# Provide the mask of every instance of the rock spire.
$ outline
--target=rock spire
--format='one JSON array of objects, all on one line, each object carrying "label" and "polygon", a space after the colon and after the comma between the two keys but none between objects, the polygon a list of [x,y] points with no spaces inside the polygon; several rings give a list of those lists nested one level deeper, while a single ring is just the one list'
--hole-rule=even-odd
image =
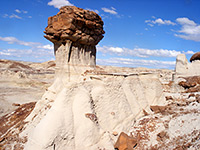
[{"label": "rock spire", "polygon": [[65,6],[60,8],[60,10],[57,15],[48,18],[48,25],[45,29],[44,33],[46,34],[44,37],[54,43],[54,50],[56,58],[57,67],[59,68],[64,65],[68,64],[82,66],[88,66],[95,67],[96,63],[96,46],[103,37],[104,32],[103,27],[103,21],[99,15],[92,11],[86,10],[72,6]]}]

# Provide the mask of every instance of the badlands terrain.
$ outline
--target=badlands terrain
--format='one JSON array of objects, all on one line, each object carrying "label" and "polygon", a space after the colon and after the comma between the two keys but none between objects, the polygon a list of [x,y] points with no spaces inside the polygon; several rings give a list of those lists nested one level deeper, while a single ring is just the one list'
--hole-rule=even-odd
[{"label": "badlands terrain", "polygon": [[0,98],[1,102],[0,109],[0,116],[4,115],[5,113],[9,113],[16,109],[18,104],[22,104],[30,102],[35,102],[39,100],[42,96],[46,88],[50,86],[53,81],[54,77],[55,69],[55,62],[51,61],[44,63],[19,62],[7,60],[0,60],[0,92]]},{"label": "badlands terrain", "polygon": [[48,25],[45,29],[45,38],[54,44],[55,62],[51,61],[42,63],[20,62],[7,60],[0,60],[0,89],[1,100],[0,113],[0,149],[11,150],[111,150],[126,150],[161,149],[166,150],[177,149],[181,150],[185,149],[200,150],[200,68],[200,52],[194,54],[189,63],[184,54],[178,55],[176,61],[176,67],[174,71],[170,70],[139,68],[125,68],[96,65],[96,46],[100,40],[104,37],[103,22],[100,16],[92,11],[86,10],[72,6],[63,6],[56,15],[48,18]]},{"label": "badlands terrain", "polygon": [[[164,95],[164,101],[161,106],[153,106],[148,105],[151,111],[147,112],[149,109],[140,105],[141,114],[136,117],[132,120],[132,124],[124,124],[124,129],[117,129],[109,131],[113,141],[113,148],[114,150],[114,146],[120,150],[129,149],[156,149],[194,149],[196,150],[200,148],[200,130],[199,121],[200,115],[199,104],[200,100],[199,77],[189,80],[177,79],[177,83],[172,80],[172,76],[175,72],[173,70],[159,69],[135,68],[124,68],[108,66],[96,66],[95,72],[86,71],[83,80],[80,82],[91,82],[95,81],[96,85],[99,81],[103,80],[109,84],[111,90],[117,91],[121,88],[127,89],[125,86],[121,87],[119,82],[116,84],[111,82],[115,81],[126,82],[124,79],[131,78],[132,82],[128,83],[136,87],[135,89],[132,89],[134,94],[138,94],[138,98],[145,104],[145,99],[147,99],[148,85],[151,89],[156,90],[155,83],[148,82],[148,78],[153,79],[158,78]],[[24,149],[24,146],[27,141],[27,136],[21,136],[20,134],[26,127],[27,122],[24,120],[31,112],[44,93],[53,82],[55,74],[55,62],[51,61],[42,63],[23,62],[7,60],[0,60],[0,64],[1,68],[0,72],[1,78],[1,95],[0,99],[1,103],[1,108],[0,147],[2,149]],[[106,117],[115,117],[118,113],[113,109]],[[119,94],[115,93],[111,93],[115,95],[110,96],[113,102]],[[147,82],[147,85],[139,83],[138,77],[142,79],[141,82]],[[151,91],[150,95],[156,94],[152,91]],[[135,114],[127,112],[130,116]],[[133,95],[130,99],[135,99]],[[108,97],[106,101],[111,101]],[[112,149],[112,148],[104,147],[106,149]],[[119,99],[123,100],[123,96]],[[83,142],[86,140],[82,138]]]},{"label": "badlands terrain", "polygon": [[[32,102],[37,102],[42,96],[47,88],[52,84],[54,80],[55,70],[55,61],[50,61],[42,63],[25,62],[21,61],[4,60],[0,60],[0,99],[1,103],[0,108],[0,115],[1,117],[6,114],[10,113],[16,109],[21,104]],[[126,75],[132,74],[134,75],[142,73],[156,73],[160,74],[160,78],[163,83],[167,83],[171,80],[172,76],[172,70],[161,69],[135,68],[125,68],[109,66],[97,66],[99,73],[103,74],[107,74],[111,76]]]}]

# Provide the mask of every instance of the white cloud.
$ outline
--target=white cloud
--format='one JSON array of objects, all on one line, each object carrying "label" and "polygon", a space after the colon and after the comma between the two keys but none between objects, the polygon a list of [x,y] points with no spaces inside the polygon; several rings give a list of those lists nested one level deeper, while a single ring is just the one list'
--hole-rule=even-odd
[{"label": "white cloud", "polygon": [[96,9],[84,8],[87,10],[97,12],[95,13],[99,14],[99,11]]},{"label": "white cloud", "polygon": [[175,61],[167,61],[151,60],[137,59],[121,58],[111,58],[107,59],[97,59],[97,64],[102,65],[122,66],[131,67],[143,67],[160,68],[169,68],[167,69],[171,68],[171,69],[175,67]]},{"label": "white cloud", "polygon": [[28,49],[7,49],[1,50],[0,48],[0,59],[12,59],[19,60],[30,61],[34,61],[38,62],[39,61],[43,61],[52,60],[54,57],[54,53],[53,48],[54,50],[53,43],[52,45],[50,44],[43,45],[43,44],[35,42],[27,42],[16,39],[18,38],[12,37],[0,37],[0,40],[3,41],[4,41],[10,44],[16,44],[26,46],[26,48],[29,47]]},{"label": "white cloud", "polygon": [[123,48],[117,47],[107,47],[107,50],[115,53],[120,53],[124,52]]},{"label": "white cloud", "polygon": [[179,24],[192,26],[196,26],[196,23],[193,21],[187,18],[183,17],[184,18],[177,18],[176,20]]},{"label": "white cloud", "polygon": [[14,18],[18,19],[22,19],[23,18],[15,14],[13,14],[9,16],[8,14],[4,14],[3,17],[4,18],[12,18],[10,19]]},{"label": "white cloud", "polygon": [[21,19],[23,18],[15,14],[13,14],[8,17],[11,18]]},{"label": "white cloud", "polygon": [[151,21],[155,24],[157,23],[158,24],[165,24],[165,20],[164,22],[161,18],[156,19],[155,21]]},{"label": "white cloud", "polygon": [[120,53],[124,52],[124,48],[117,47],[113,47],[103,46],[104,47],[97,46],[97,50],[104,53],[112,53],[116,54],[116,53],[120,54]]},{"label": "white cloud", "polygon": [[177,37],[179,37],[186,40],[192,40],[193,41],[200,42],[200,35],[191,35],[193,34],[188,35],[178,34],[173,34]]},{"label": "white cloud", "polygon": [[112,7],[111,8],[112,10],[116,10],[116,8]]},{"label": "white cloud", "polygon": [[190,50],[184,53],[187,54],[192,54],[190,55],[194,54],[194,52]]},{"label": "white cloud", "polygon": [[22,12],[18,9],[16,9],[15,12],[20,13]]},{"label": "white cloud", "polygon": [[181,29],[178,32],[181,34],[173,34],[176,36],[187,40],[191,40],[200,42],[200,25],[194,22],[194,21],[184,17],[185,18],[177,18],[176,21],[181,25]]},{"label": "white cloud", "polygon": [[15,37],[0,37],[0,40],[2,41],[9,42],[7,43],[12,44],[18,41]]},{"label": "white cloud", "polygon": [[0,52],[0,56],[3,55],[7,56],[12,55],[10,53],[2,52]]},{"label": "white cloud", "polygon": [[29,12],[24,10],[15,9],[15,12],[20,13],[24,13],[25,14]]},{"label": "white cloud", "polygon": [[73,4],[72,4],[67,0],[52,0],[49,2],[48,3],[49,6],[54,6],[54,7],[59,9],[63,6],[73,6]]},{"label": "white cloud", "polygon": [[189,51],[186,53],[182,51],[171,50],[163,49],[152,49],[138,48],[130,49],[126,48],[114,47],[105,46],[101,47],[102,46],[97,46],[97,50],[103,53],[107,53],[115,55],[115,54],[119,55],[130,56],[140,57],[147,58],[152,56],[157,57],[175,57],[179,54],[182,53],[189,54],[194,53],[193,51]]},{"label": "white cloud", "polygon": [[134,48],[132,52],[133,52],[133,55],[135,55],[139,57],[148,57],[152,56],[161,57],[175,57],[179,54],[181,53],[181,52],[174,50],[159,49],[155,49],[151,50],[151,49],[138,48]]},{"label": "white cloud", "polygon": [[35,42],[27,42],[16,39],[18,38],[12,37],[0,37],[0,40],[3,41],[7,42],[9,44],[16,44],[25,46],[29,46],[29,47],[41,49],[52,50],[54,49],[53,45],[48,44],[46,45],[42,45],[41,43]]},{"label": "white cloud", "polygon": [[[6,14],[3,15],[4,18],[12,18],[10,19],[14,18],[18,19],[22,19],[22,17],[13,13],[13,14],[10,15]],[[15,12],[22,15],[23,14],[21,13],[26,14],[29,12],[24,10],[15,9]]]},{"label": "white cloud", "polygon": [[154,25],[150,23],[146,24],[152,27],[154,26]]},{"label": "white cloud", "polygon": [[37,48],[45,49],[49,50],[53,50],[54,49],[53,45],[47,44],[48,45],[37,46]]},{"label": "white cloud", "polygon": [[0,50],[0,59],[11,59],[18,60],[31,61],[38,62],[42,61],[46,61],[54,59],[54,52],[52,50],[36,49],[3,49],[5,50]]},{"label": "white cloud", "polygon": [[16,39],[18,38],[12,37],[0,37],[0,40],[3,41],[4,41],[10,44],[14,44],[15,43],[20,45],[29,46],[34,46],[39,44],[40,43],[32,42],[27,42]]},{"label": "white cloud", "polygon": [[155,24],[162,25],[175,25],[177,24],[169,20],[164,20],[160,18],[156,19],[155,17],[151,17],[155,19],[156,20],[145,20],[145,23],[147,23],[147,25],[151,26],[151,27],[155,25]]},{"label": "white cloud", "polygon": [[152,27],[156,24],[161,25],[181,25],[181,29],[177,31],[178,32],[174,34],[174,36],[184,39],[188,40],[192,40],[195,41],[200,42],[200,24],[194,23],[196,22],[185,17],[181,18],[177,18],[176,21],[178,23],[175,23],[169,20],[164,20],[160,18],[151,17],[155,19],[156,20],[145,20],[145,23],[148,23],[146,24]]},{"label": "white cloud", "polygon": [[117,15],[116,9],[113,7],[110,8],[112,9],[106,8],[105,7],[101,9],[103,10],[103,11],[107,13],[114,14],[112,15]]}]

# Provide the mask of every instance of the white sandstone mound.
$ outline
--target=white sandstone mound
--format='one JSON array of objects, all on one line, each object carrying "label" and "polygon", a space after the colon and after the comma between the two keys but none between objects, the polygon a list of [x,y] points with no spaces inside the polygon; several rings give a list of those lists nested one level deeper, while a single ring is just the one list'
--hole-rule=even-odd
[{"label": "white sandstone mound", "polygon": [[177,56],[176,63],[176,74],[179,75],[191,76],[200,75],[200,70],[199,68],[200,64],[200,60],[196,60],[191,62],[192,63],[189,63],[185,55],[186,54],[180,54]]},{"label": "white sandstone mound", "polygon": [[[28,136],[28,141],[25,147],[28,150],[36,149],[40,150],[61,149],[59,150],[72,149],[76,150],[83,149],[91,149],[91,150],[100,148],[113,149],[113,145],[117,138],[111,133],[116,132],[120,133],[122,131],[126,132],[129,131],[131,126],[137,118],[143,116],[143,109],[149,112],[150,105],[164,104],[163,89],[161,83],[156,75],[150,75],[130,76],[126,77],[120,76],[116,77],[104,75],[95,76],[90,74],[86,76],[87,80],[76,83],[69,83],[65,85],[58,90],[50,86],[51,91],[47,91],[44,95],[43,99],[39,101],[31,114],[26,121],[30,121],[27,126],[27,128],[21,135],[31,132]],[[50,104],[49,109],[45,107]],[[51,101],[50,98],[54,98]],[[49,95],[54,95],[50,97]]]}]

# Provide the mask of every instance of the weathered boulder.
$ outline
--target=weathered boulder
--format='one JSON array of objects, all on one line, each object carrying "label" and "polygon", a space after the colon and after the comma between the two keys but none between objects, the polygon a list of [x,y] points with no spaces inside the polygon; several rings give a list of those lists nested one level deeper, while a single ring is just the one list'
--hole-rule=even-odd
[{"label": "weathered boulder", "polygon": [[192,62],[196,60],[200,60],[200,52],[195,53],[190,59],[190,62]]},{"label": "weathered boulder", "polygon": [[48,18],[48,25],[45,29],[44,33],[46,34],[45,37],[46,38],[54,43],[60,42],[64,42],[65,44],[66,40],[68,40],[72,41],[74,43],[93,46],[97,45],[99,41],[103,38],[103,34],[105,33],[103,29],[103,24],[104,24],[100,16],[94,12],[92,11],[86,10],[72,6],[65,6],[60,8],[60,10],[57,15]]},{"label": "weathered boulder", "polygon": [[185,89],[187,89],[186,92],[188,93],[195,92],[199,92],[200,90],[200,76],[190,76],[192,77],[188,77],[182,78],[186,81],[182,81],[177,84],[181,86]]},{"label": "weathered boulder", "polygon": [[126,133],[122,132],[119,137],[117,141],[114,146],[115,149],[122,150],[131,150],[135,147],[137,146],[137,139],[127,135]]}]

